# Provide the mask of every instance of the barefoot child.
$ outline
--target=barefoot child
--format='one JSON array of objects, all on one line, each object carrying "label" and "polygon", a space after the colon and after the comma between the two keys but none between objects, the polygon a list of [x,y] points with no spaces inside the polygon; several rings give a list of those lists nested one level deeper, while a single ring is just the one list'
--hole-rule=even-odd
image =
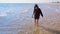
[{"label": "barefoot child", "polygon": [[33,14],[32,16],[34,19],[35,26],[38,26],[38,23],[40,15],[43,17],[43,15],[41,9],[37,6],[39,5],[35,4]]}]

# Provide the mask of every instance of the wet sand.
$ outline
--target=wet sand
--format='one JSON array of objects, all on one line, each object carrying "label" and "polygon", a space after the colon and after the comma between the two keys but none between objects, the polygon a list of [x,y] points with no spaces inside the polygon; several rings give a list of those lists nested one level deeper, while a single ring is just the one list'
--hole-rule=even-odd
[{"label": "wet sand", "polygon": [[47,30],[43,28],[38,26],[36,29],[36,27],[32,27],[30,24],[30,26],[26,25],[22,27],[22,30],[26,30],[24,31],[19,31],[18,34],[57,34],[49,30]]}]

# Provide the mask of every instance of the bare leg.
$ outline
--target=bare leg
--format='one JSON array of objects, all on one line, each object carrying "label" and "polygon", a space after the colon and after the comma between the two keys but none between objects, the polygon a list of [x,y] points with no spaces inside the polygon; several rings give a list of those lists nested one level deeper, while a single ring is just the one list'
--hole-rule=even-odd
[{"label": "bare leg", "polygon": [[34,19],[34,24],[36,27],[36,19]]},{"label": "bare leg", "polygon": [[38,27],[38,19],[35,19],[34,21],[35,25],[34,30],[34,34],[39,34]]},{"label": "bare leg", "polygon": [[37,19],[36,22],[36,23],[38,27],[38,23],[39,19]]},{"label": "bare leg", "polygon": [[37,29],[37,23],[35,18],[34,21],[34,33]]},{"label": "bare leg", "polygon": [[38,26],[38,23],[39,19],[34,19],[34,25],[37,26]]}]

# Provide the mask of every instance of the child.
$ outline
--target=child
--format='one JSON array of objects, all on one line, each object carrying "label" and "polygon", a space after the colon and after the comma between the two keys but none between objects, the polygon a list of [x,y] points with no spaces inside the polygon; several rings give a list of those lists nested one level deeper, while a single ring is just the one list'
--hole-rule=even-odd
[{"label": "child", "polygon": [[37,6],[39,5],[35,4],[34,9],[34,11],[32,17],[34,17],[34,22],[37,27],[38,25],[38,23],[40,15],[43,17],[43,15],[41,9]]}]

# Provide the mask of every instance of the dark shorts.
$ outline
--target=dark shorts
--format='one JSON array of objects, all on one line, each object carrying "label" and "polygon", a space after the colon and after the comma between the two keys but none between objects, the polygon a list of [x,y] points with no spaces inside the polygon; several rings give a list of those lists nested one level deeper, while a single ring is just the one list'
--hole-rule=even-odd
[{"label": "dark shorts", "polygon": [[35,15],[34,18],[35,19],[39,19],[39,15]]}]

